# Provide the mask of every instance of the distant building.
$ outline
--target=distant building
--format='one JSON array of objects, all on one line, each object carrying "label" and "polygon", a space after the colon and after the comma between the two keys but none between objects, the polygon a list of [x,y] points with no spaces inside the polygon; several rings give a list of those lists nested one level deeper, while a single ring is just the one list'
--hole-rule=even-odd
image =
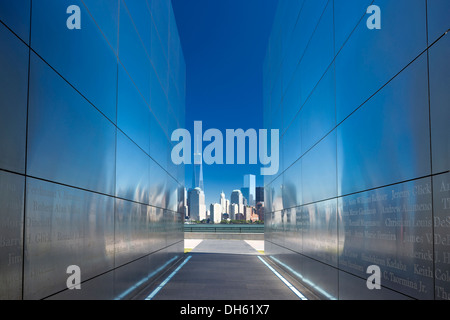
[{"label": "distant building", "polygon": [[222,207],[220,204],[216,203],[210,205],[210,220],[215,223],[220,223],[222,220]]},{"label": "distant building", "polygon": [[[203,191],[204,191],[203,175],[203,163],[202,154],[200,150],[196,150],[194,154],[193,175],[192,185],[192,189],[199,188]],[[200,140],[203,138],[201,137],[196,135],[195,139]],[[198,149],[198,145],[197,143],[197,147]]]},{"label": "distant building", "polygon": [[237,204],[230,204],[229,214],[229,218],[232,220],[236,220],[236,217],[239,213],[239,205]]},{"label": "distant building", "polygon": [[248,198],[249,200],[250,193],[250,189],[247,187],[243,187],[240,189],[244,199],[244,205],[246,204],[245,202],[249,203]]},{"label": "distant building", "polygon": [[[250,213],[249,211],[249,216],[247,216],[247,221],[249,221],[254,222],[259,221],[259,216],[256,211],[256,208],[254,207],[250,207],[251,209]],[[260,201],[259,203],[261,203]]]},{"label": "distant building", "polygon": [[231,195],[231,199],[230,201],[232,205],[234,204],[238,205],[237,212],[236,212],[233,214],[239,213],[243,213],[244,202],[242,192],[239,190],[234,190]]},{"label": "distant building", "polygon": [[205,195],[203,191],[199,188],[194,188],[196,189],[190,189],[188,195],[189,216],[191,220],[200,221],[201,221],[207,218],[206,215]]},{"label": "distant building", "polygon": [[254,207],[250,206],[245,206],[244,209],[244,218],[246,221],[250,221],[254,213],[255,209]]},{"label": "distant building", "polygon": [[230,208],[230,200],[226,199],[225,204],[225,208],[223,210],[227,211],[223,214],[228,214],[229,216]]},{"label": "distant building", "polygon": [[242,213],[237,213],[235,217],[235,220],[245,220],[245,215]]},{"label": "distant building", "polygon": [[222,214],[225,214],[229,212],[229,200],[227,200],[224,192],[222,191],[220,198],[220,203],[222,210]]},{"label": "distant building", "polygon": [[188,208],[187,201],[188,195],[187,197],[187,192],[186,188],[182,187],[181,186],[178,190],[178,199],[179,211],[183,213],[185,218],[186,217],[188,216]]},{"label": "distant building", "polygon": [[256,187],[256,194],[255,203],[264,202],[264,187]]},{"label": "distant building", "polygon": [[186,219],[190,218],[189,217],[189,209],[188,205],[185,205],[183,208],[183,212]]},{"label": "distant building", "polygon": [[259,202],[256,204],[255,211],[256,215],[258,216],[258,220],[264,222],[264,204],[263,202]]},{"label": "distant building", "polygon": [[244,183],[243,187],[247,190],[248,190],[248,194],[244,197],[247,199],[247,203],[250,207],[255,205],[256,195],[256,179],[255,175],[250,175],[250,174],[244,176]]},{"label": "distant building", "polygon": [[229,219],[230,217],[230,200],[227,199],[226,198],[224,207],[222,207],[222,219],[225,220]]}]

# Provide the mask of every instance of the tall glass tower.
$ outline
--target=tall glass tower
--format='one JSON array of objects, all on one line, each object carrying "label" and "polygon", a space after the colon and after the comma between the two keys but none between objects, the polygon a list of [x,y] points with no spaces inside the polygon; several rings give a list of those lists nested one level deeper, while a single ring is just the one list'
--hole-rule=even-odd
[{"label": "tall glass tower", "polygon": [[244,195],[247,199],[247,201],[248,205],[253,206],[255,205],[256,193],[256,179],[255,175],[250,175],[250,174],[244,176],[244,188],[247,193],[248,194]]},{"label": "tall glass tower", "polygon": [[[196,150],[194,154],[193,176],[192,185],[192,189],[199,188],[203,191],[204,191],[203,177],[202,156],[201,150],[199,150],[199,143],[196,143]],[[197,135],[195,138],[198,141],[196,142],[201,141],[201,137]]]}]

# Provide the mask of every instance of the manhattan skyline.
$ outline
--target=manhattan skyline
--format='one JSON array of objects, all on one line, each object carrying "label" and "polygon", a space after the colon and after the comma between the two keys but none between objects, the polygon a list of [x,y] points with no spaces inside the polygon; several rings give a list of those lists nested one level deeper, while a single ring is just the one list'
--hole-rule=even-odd
[{"label": "manhattan skyline", "polygon": [[[191,188],[185,189],[185,215],[186,220],[190,222],[206,222],[212,224],[217,224],[221,223],[225,220],[241,220],[254,222],[257,221],[264,222],[264,210],[259,210],[264,208],[264,187],[254,185],[255,176],[246,174],[243,178],[243,183],[241,187],[234,188],[230,195],[226,195],[223,191],[217,196],[218,200],[208,203],[205,201],[206,195],[201,187],[193,185]],[[211,198],[215,198],[213,194]]]}]

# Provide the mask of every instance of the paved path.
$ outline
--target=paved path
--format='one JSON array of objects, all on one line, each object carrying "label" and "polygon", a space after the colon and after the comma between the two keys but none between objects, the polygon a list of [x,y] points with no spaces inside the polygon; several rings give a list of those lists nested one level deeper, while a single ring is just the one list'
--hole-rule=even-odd
[{"label": "paved path", "polygon": [[186,254],[186,258],[191,257],[151,300],[272,300],[300,300],[298,296],[293,293],[258,257],[262,254],[256,250],[261,250],[260,244],[250,242],[233,240],[229,241],[223,240],[205,240],[194,243],[192,251]]}]

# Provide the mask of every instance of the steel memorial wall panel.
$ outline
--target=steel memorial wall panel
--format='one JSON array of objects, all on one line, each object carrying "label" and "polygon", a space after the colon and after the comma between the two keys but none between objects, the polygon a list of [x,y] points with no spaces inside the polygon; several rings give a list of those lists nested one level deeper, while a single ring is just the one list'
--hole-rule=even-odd
[{"label": "steel memorial wall panel", "polygon": [[26,209],[25,213],[26,219],[25,228],[26,232],[24,282],[24,299],[31,299],[41,298],[66,289],[67,268],[72,265],[79,266],[85,279],[91,278],[113,268],[115,240],[114,235],[114,203],[113,198],[73,188],[65,187],[56,184],[28,178],[27,182]]},{"label": "steel memorial wall panel", "polygon": [[26,123],[27,93],[28,63],[29,49],[3,25],[0,24],[0,41],[2,49],[0,53],[0,86],[0,94],[1,98],[0,105],[0,169],[10,170],[21,173],[25,173]]},{"label": "steel memorial wall panel", "polygon": [[[81,1],[36,0],[32,2],[32,32],[31,45],[35,52],[53,67],[65,79],[76,87],[78,91],[98,108],[110,121],[115,121],[116,115],[117,50],[118,10],[118,0],[87,1],[86,5]],[[66,27],[69,15],[60,13],[65,13],[70,5],[77,5],[82,11],[80,30],[72,30]],[[109,39],[104,35],[109,35],[114,38]]]},{"label": "steel memorial wall panel", "polygon": [[[184,168],[175,168],[169,163],[171,146],[169,132],[185,122],[185,63],[171,1],[91,0],[0,1],[0,83],[0,299],[130,299],[141,287],[156,279],[159,272],[181,258],[183,250],[183,214],[178,202],[178,192],[184,185]],[[80,290],[69,290],[70,270],[80,270]]]},{"label": "steel memorial wall panel", "polygon": [[425,54],[421,56],[381,90],[369,101],[338,127],[338,157],[339,195],[343,195],[431,174],[430,172],[429,108],[428,103],[427,74],[427,62]]},{"label": "steel memorial wall panel", "polygon": [[339,241],[343,251],[339,258],[340,269],[364,278],[368,267],[372,265],[379,265],[383,272],[382,282],[384,286],[412,297],[420,299],[428,299],[433,297],[433,232],[431,178],[422,179],[339,198],[339,212],[341,220]]},{"label": "steel memorial wall panel", "polygon": [[434,226],[434,244],[435,266],[435,294],[438,299],[450,299],[450,273],[449,269],[450,261],[450,173],[437,176],[433,180],[433,190]]},{"label": "steel memorial wall panel", "polygon": [[24,191],[25,177],[18,175],[0,171],[0,225],[2,232],[0,236],[0,300],[11,299],[22,299],[23,251],[24,199]]},{"label": "steel memorial wall panel", "polygon": [[114,182],[115,130],[114,125],[94,108],[44,62],[32,53],[30,71],[30,96],[28,120],[27,170],[30,175],[36,177],[110,195],[114,195]]},{"label": "steel memorial wall panel", "polygon": [[450,53],[450,37],[445,36],[429,49],[429,60],[430,68],[429,72],[430,80],[430,99],[431,121],[431,133],[432,155],[433,155],[432,162],[433,173],[440,173],[450,170],[450,138],[448,132],[448,120],[450,116],[450,109],[447,104],[450,98],[450,93],[448,89],[448,84],[450,80],[450,65],[446,62],[447,58]]},{"label": "steel memorial wall panel", "polygon": [[[322,1],[304,0],[301,5],[286,3],[279,4],[264,63],[264,123],[267,128],[283,131],[280,157],[284,163],[277,175],[265,179],[267,205],[265,242],[267,255],[324,299],[450,299],[450,271],[448,241],[449,183],[449,141],[448,110],[449,66],[448,1],[437,0],[365,1],[350,1],[334,0]],[[381,18],[379,28],[373,25],[378,7]],[[380,281],[368,284],[371,274]]]},{"label": "steel memorial wall panel", "polygon": [[[336,57],[336,105],[337,123],[341,122],[368,99],[412,61],[427,47],[426,26],[426,2],[419,0],[411,0],[390,1],[378,1],[379,6],[383,8],[383,24],[380,30],[371,30],[367,28],[368,15],[357,25],[345,44]],[[398,12],[404,12],[406,7],[408,14],[399,15]],[[385,48],[395,48],[394,52]]]},{"label": "steel memorial wall panel", "polygon": [[29,44],[30,32],[31,1],[32,0],[19,0],[15,1],[4,1],[0,2],[0,20],[10,29],[23,41]]}]

